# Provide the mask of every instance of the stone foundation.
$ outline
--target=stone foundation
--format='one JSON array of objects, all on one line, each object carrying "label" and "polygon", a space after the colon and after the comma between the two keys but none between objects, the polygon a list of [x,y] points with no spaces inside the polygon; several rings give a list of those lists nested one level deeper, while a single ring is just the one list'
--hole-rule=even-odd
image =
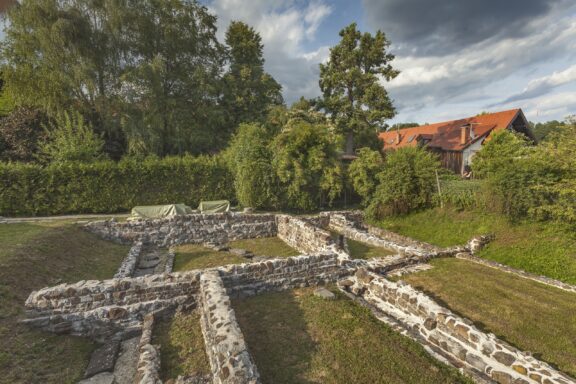
[{"label": "stone foundation", "polygon": [[300,287],[321,285],[334,282],[341,277],[347,275],[350,271],[341,266],[338,255],[332,254],[325,255],[301,256],[270,260],[257,263],[234,265],[217,268],[229,295],[235,298],[250,296],[268,291],[277,291]]},{"label": "stone foundation", "polygon": [[260,382],[258,371],[248,350],[225,288],[222,279],[217,271],[208,271],[202,275],[201,280],[200,307],[202,332],[204,336],[207,354],[210,362],[214,384],[237,383],[255,384]]},{"label": "stone foundation", "polygon": [[277,236],[287,244],[293,248],[305,254],[319,254],[333,252],[336,250],[334,242],[329,232],[321,228],[314,225],[305,219],[298,218],[287,215],[276,215],[277,227]]},{"label": "stone foundation", "polygon": [[142,327],[142,333],[138,347],[138,354],[137,373],[134,382],[144,384],[162,384],[159,374],[160,368],[160,352],[157,347],[151,343],[154,320],[154,314],[151,313],[145,316]]},{"label": "stone foundation", "polygon": [[187,243],[199,244],[208,241],[219,243],[226,243],[230,241],[243,239],[276,236],[276,225],[275,214],[220,213],[214,214],[192,214],[159,219],[144,219],[125,222],[118,222],[112,220],[89,223],[84,227],[89,231],[109,240],[125,243],[131,243],[138,241],[163,247]]},{"label": "stone foundation", "polygon": [[[109,221],[88,224],[86,228],[105,238],[133,245],[114,279],[101,281],[82,281],[75,284],[65,284],[32,292],[26,302],[29,317],[25,323],[52,332],[88,336],[97,340],[124,339],[141,333],[138,355],[137,383],[159,384],[159,350],[150,342],[154,318],[180,308],[185,310],[198,305],[201,314],[201,325],[214,383],[259,383],[258,371],[249,352],[230,303],[230,297],[239,298],[267,292],[336,282],[349,295],[368,306],[382,319],[420,343],[436,357],[472,374],[477,382],[566,384],[576,382],[548,365],[488,334],[482,332],[465,319],[440,306],[424,294],[404,284],[392,282],[381,276],[425,263],[434,257],[456,256],[478,262],[471,254],[489,241],[489,237],[477,237],[464,246],[442,249],[376,228],[365,226],[359,212],[327,212],[320,215],[300,218],[286,215],[231,213],[202,215],[196,214],[157,220],[141,220],[125,223]],[[165,247],[186,243],[224,244],[232,240],[276,236],[306,255],[171,274],[175,252],[169,249],[165,262],[149,273],[164,273],[132,278],[145,247]],[[398,255],[367,260],[350,260],[345,243],[336,245],[326,228],[335,230],[354,240],[397,251]]]},{"label": "stone foundation", "polygon": [[548,365],[498,339],[495,335],[484,333],[467,320],[442,307],[424,294],[401,282],[395,283],[364,269],[359,269],[354,276],[339,283],[342,288],[361,298],[371,306],[402,323],[419,341],[423,341],[431,348],[445,357],[455,365],[474,372],[478,375],[502,384],[515,383],[555,383],[560,384],[575,383],[572,379]]},{"label": "stone foundation", "polygon": [[64,284],[50,288],[45,288],[30,295],[26,302],[29,318],[23,322],[53,332],[87,336],[99,339],[110,337],[128,330],[139,329],[145,315],[152,312],[173,309],[181,305],[192,305],[199,290],[200,271],[191,271],[183,273],[156,275],[134,278],[115,279],[100,281],[84,281],[74,284]]}]

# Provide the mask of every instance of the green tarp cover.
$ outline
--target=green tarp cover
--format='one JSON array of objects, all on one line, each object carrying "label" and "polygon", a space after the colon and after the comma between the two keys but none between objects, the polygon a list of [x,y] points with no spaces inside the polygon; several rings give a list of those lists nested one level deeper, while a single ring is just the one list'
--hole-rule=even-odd
[{"label": "green tarp cover", "polygon": [[182,204],[169,204],[167,205],[143,206],[138,206],[133,208],[131,212],[131,219],[142,218],[160,218],[169,216],[189,214],[194,212],[188,205]]},{"label": "green tarp cover", "polygon": [[198,210],[203,213],[217,213],[228,212],[230,209],[230,202],[227,200],[221,200],[217,201],[201,201],[198,207]]}]

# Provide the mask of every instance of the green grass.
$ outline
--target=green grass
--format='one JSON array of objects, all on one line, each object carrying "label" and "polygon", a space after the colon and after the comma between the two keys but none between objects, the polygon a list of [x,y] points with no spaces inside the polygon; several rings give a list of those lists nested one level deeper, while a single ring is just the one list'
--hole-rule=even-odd
[{"label": "green grass", "polygon": [[366,259],[382,257],[392,255],[397,253],[385,248],[370,245],[350,239],[346,239],[350,255],[353,259]]},{"label": "green grass", "polygon": [[235,255],[228,252],[220,252],[195,244],[188,244],[175,247],[176,253],[174,263],[173,271],[177,272],[198,269],[217,267],[219,266],[231,264],[239,264],[249,262],[246,258]]},{"label": "green grass", "polygon": [[298,251],[290,247],[283,241],[277,237],[271,237],[267,238],[260,238],[241,240],[234,241],[229,244],[231,248],[236,248],[245,249],[257,256],[285,257],[296,256],[300,254]]},{"label": "green grass", "polygon": [[0,316],[0,383],[74,383],[82,376],[95,345],[85,338],[62,336],[36,330],[19,323],[18,320],[24,317],[24,302],[30,293],[34,290],[64,282],[74,282],[84,279],[98,279],[111,278],[130,248],[104,241],[74,225],[68,221],[62,222],[42,223],[0,224]]},{"label": "green grass", "polygon": [[441,364],[428,355],[421,346],[394,331],[374,317],[369,310],[358,305],[337,292],[337,300],[329,301],[313,296],[311,287],[278,293],[269,293],[233,303],[237,317],[250,350],[254,358],[263,382],[276,384],[291,383],[307,384],[312,383],[341,384],[356,383],[460,383],[471,382],[459,375],[457,371]]},{"label": "green grass", "polygon": [[[220,252],[195,244],[188,244],[175,247],[176,253],[173,271],[184,271],[197,269],[217,267],[223,265],[247,263],[251,261],[246,258],[238,256],[228,252]],[[245,249],[252,252],[256,256],[283,257],[295,256],[300,253],[290,247],[277,237],[272,238],[263,238],[234,241],[230,243],[230,247],[235,248]]]},{"label": "green grass", "polygon": [[407,236],[441,246],[448,246],[463,244],[476,235],[488,233],[494,233],[497,237],[487,248],[480,252],[478,256],[495,261],[536,274],[540,274],[572,284],[576,284],[576,236],[556,225],[548,223],[522,223],[512,224],[504,217],[500,215],[463,211],[459,212],[449,210],[434,209],[396,218],[390,218],[379,223],[383,227]]},{"label": "green grass", "polygon": [[164,382],[170,379],[176,379],[179,375],[188,376],[203,375],[210,374],[210,369],[208,359],[205,352],[204,341],[200,325],[200,317],[197,311],[187,313],[176,313],[173,318],[168,321],[161,321],[154,325],[153,340],[153,344],[160,345],[161,355],[161,377]]},{"label": "green grass", "polygon": [[555,365],[564,371],[576,377],[576,294],[555,288],[467,261],[455,259],[436,259],[432,261],[433,269],[408,275],[401,278],[413,286],[430,294],[456,312],[474,321],[477,326],[494,334],[523,350],[532,351],[536,357]]}]

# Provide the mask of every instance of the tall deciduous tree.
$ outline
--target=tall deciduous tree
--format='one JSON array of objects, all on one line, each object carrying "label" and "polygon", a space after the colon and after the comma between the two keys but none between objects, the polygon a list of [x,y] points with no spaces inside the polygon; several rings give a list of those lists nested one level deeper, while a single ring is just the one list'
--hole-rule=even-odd
[{"label": "tall deciduous tree", "polygon": [[231,125],[233,129],[240,123],[246,122],[261,121],[266,117],[267,107],[273,105],[280,105],[284,103],[281,93],[281,87],[272,76],[264,71],[263,47],[260,35],[251,27],[242,22],[232,21],[226,33],[226,43],[229,49],[230,68],[225,76],[224,103],[231,117]]},{"label": "tall deciduous tree", "polygon": [[[0,54],[8,90],[18,105],[38,106],[54,117],[66,110],[79,110],[96,131],[105,132],[109,153],[127,138],[131,151],[165,155],[188,152],[197,153],[213,151],[224,145],[220,130],[225,129],[225,113],[220,104],[223,70],[226,57],[224,47],[216,40],[216,18],[195,0],[37,0],[23,2],[9,11],[9,24]],[[126,150],[123,144],[119,152]]]},{"label": "tall deciduous tree", "polygon": [[373,137],[384,126],[384,122],[394,116],[395,110],[386,90],[381,84],[384,80],[388,81],[397,76],[399,72],[393,68],[390,63],[395,57],[386,51],[390,44],[383,33],[379,31],[373,36],[369,33],[361,33],[354,22],[340,32],[341,41],[330,50],[329,62],[320,65],[320,86],[323,96],[321,105],[330,114],[338,130],[346,136],[346,152],[351,153],[354,148],[354,136]]},{"label": "tall deciduous tree", "polygon": [[128,0],[124,38],[129,52],[122,78],[123,91],[121,95],[128,108],[126,116],[127,135],[133,152],[155,153],[161,155],[191,153],[195,154],[213,151],[223,146],[222,138],[225,112],[219,107],[218,100],[221,90],[221,80],[226,52],[216,37],[216,18],[195,1],[169,0],[156,0],[143,2],[139,0]]},{"label": "tall deciduous tree", "polygon": [[105,133],[109,152],[121,152],[123,140],[116,116],[118,111],[114,103],[114,96],[118,90],[121,56],[119,37],[114,26],[114,21],[121,25],[117,20],[119,3],[111,1],[67,0],[25,1],[9,10],[9,23],[0,53],[7,89],[17,105],[39,107],[54,117],[68,108],[74,108],[89,117],[96,129]]}]

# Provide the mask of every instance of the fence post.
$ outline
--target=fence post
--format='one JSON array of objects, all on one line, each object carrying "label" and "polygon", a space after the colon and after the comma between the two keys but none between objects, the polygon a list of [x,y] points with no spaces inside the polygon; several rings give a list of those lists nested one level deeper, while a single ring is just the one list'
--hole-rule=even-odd
[{"label": "fence post", "polygon": [[443,207],[443,202],[441,190],[439,179],[438,172],[439,171],[435,170],[436,179],[437,183],[437,187],[440,200],[440,205],[442,209]]}]

